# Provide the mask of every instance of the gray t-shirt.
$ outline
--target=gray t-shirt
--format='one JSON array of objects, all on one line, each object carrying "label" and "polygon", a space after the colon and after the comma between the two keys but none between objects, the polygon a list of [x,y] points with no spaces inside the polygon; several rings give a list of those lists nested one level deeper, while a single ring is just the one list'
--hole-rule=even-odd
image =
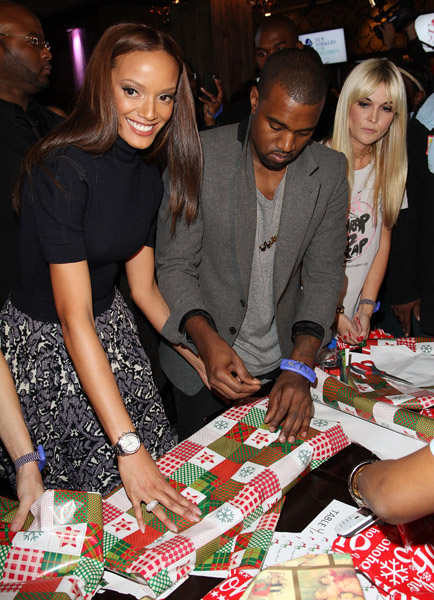
[{"label": "gray t-shirt", "polygon": [[[270,244],[274,236],[278,236],[278,232],[284,191],[286,176],[286,172],[276,190],[272,201],[268,200],[257,188],[257,216],[256,235],[249,289],[247,308],[243,322],[233,347],[244,363],[249,372],[253,375],[264,374],[279,366],[281,359],[281,351],[279,345],[274,311],[273,296],[273,272],[275,251],[277,242]],[[260,247],[267,249],[261,251]]]}]

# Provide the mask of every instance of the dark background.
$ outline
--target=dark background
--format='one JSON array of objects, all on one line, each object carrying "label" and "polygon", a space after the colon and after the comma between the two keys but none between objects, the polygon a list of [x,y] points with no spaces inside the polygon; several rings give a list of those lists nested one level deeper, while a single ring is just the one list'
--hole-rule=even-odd
[{"label": "dark background", "polygon": [[[45,104],[55,104],[67,110],[71,107],[75,92],[67,30],[78,26],[85,30],[87,52],[90,53],[96,42],[107,27],[121,21],[140,21],[168,32],[177,40],[192,68],[202,76],[206,73],[217,73],[222,81],[226,99],[247,80],[251,80],[255,75],[253,48],[253,38],[258,22],[266,11],[291,17],[296,24],[299,34],[344,27],[349,62],[383,54],[385,49],[381,41],[374,35],[372,18],[378,11],[372,8],[368,0],[154,0],[128,0],[124,2],[113,0],[26,0],[21,3],[34,11],[41,19],[46,36],[52,45],[53,57],[53,70],[50,89],[38,98]],[[434,0],[414,0],[415,7],[419,14],[434,12]],[[333,81],[339,86],[346,71],[345,65],[330,67]],[[405,51],[406,39],[404,34],[398,34],[397,44]],[[394,3],[386,1],[384,7],[389,8]]]}]

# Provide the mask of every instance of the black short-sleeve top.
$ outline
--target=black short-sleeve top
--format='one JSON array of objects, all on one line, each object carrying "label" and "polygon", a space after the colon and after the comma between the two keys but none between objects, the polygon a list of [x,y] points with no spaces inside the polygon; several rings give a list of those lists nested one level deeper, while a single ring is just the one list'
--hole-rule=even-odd
[{"label": "black short-sleeve top", "polygon": [[40,321],[58,322],[50,280],[49,265],[88,261],[92,290],[94,317],[98,316],[110,306],[114,296],[114,285],[120,263],[134,255],[142,246],[154,246],[156,215],[162,194],[162,184],[157,168],[142,161],[134,148],[118,137],[114,146],[104,155],[89,154],[73,146],[62,148],[45,159],[44,166],[36,167],[23,184],[20,231],[20,284],[12,295],[12,302],[19,310]]}]

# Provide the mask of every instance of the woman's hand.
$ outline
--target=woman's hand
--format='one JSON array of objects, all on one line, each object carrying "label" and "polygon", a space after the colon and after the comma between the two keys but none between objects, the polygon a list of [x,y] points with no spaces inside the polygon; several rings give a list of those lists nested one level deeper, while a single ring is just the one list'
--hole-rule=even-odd
[{"label": "woman's hand", "polygon": [[365,340],[369,336],[370,328],[370,323],[373,312],[373,308],[372,304],[361,303],[358,308],[356,312],[352,322],[354,327],[358,333],[359,337],[361,337],[360,341]]},{"label": "woman's hand", "polygon": [[18,469],[17,476],[17,495],[20,503],[18,511],[10,526],[10,530],[15,532],[21,529],[29,512],[32,505],[45,491],[40,472],[36,460],[23,465]]},{"label": "woman's hand", "polygon": [[370,324],[371,316],[365,312],[360,308],[359,308],[354,317],[352,322],[354,327],[358,333],[360,338],[361,336],[364,341],[368,337],[370,330]]},{"label": "woman's hand", "polygon": [[[199,522],[201,513],[200,509],[189,501],[169,485],[150,455],[142,445],[137,453],[130,455],[117,457],[120,475],[127,494],[133,506],[140,530],[145,532],[145,525],[142,513],[141,502],[147,504],[153,500],[157,500],[161,505],[190,521]],[[169,530],[176,533],[178,530],[175,524],[169,519],[160,506],[156,506],[152,512]]]},{"label": "woman's hand", "polygon": [[361,333],[360,328],[355,325],[345,314],[338,314],[336,320],[336,327],[339,338],[345,343],[356,345],[364,339]]}]

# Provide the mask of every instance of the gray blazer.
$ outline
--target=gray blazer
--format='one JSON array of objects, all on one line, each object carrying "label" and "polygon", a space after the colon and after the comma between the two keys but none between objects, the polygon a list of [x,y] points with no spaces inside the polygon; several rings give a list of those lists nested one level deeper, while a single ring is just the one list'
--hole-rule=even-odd
[{"label": "gray blazer", "polygon": [[[183,221],[178,222],[174,238],[170,233],[171,220],[167,213],[169,196],[167,183],[158,219],[156,250],[157,275],[159,287],[170,308],[171,314],[161,333],[171,342],[187,342],[179,328],[184,314],[195,309],[203,309],[213,317],[219,333],[230,345],[234,343],[246,312],[256,228],[256,186],[247,128],[244,122],[201,133],[204,158],[204,172],[198,219],[188,228]],[[344,281],[344,253],[346,241],[346,217],[348,198],[345,156],[312,141],[287,168],[286,182],[274,262],[273,297],[279,343],[282,357],[289,357],[292,349],[292,327],[295,322],[306,320],[318,323],[328,332],[334,319],[338,297]],[[160,353],[162,367],[173,384],[190,396],[197,393],[203,385],[195,370],[167,344],[163,344]]]}]

